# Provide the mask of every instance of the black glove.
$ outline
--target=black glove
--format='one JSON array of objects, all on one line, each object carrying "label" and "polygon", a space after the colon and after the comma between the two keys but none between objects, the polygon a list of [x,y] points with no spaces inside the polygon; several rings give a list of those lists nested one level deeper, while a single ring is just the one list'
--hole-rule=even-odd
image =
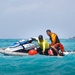
[{"label": "black glove", "polygon": [[36,39],[31,37],[32,41],[35,41]]}]

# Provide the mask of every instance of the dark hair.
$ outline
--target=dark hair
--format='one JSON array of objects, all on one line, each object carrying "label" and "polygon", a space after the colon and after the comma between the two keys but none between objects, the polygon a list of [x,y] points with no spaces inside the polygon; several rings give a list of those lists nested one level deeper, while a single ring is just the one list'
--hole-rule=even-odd
[{"label": "dark hair", "polygon": [[46,32],[50,32],[52,31],[48,29],[47,31],[46,29]]},{"label": "dark hair", "polygon": [[41,39],[43,39],[43,37],[44,36],[40,35],[38,37],[39,41]]}]

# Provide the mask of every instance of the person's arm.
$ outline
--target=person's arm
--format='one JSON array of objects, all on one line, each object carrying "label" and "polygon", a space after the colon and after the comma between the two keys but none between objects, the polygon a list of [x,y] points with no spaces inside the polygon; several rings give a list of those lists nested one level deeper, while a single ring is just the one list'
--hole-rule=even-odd
[{"label": "person's arm", "polygon": [[45,43],[43,43],[43,54],[45,51]]},{"label": "person's arm", "polygon": [[38,41],[38,38],[33,37],[32,40],[34,41]]}]

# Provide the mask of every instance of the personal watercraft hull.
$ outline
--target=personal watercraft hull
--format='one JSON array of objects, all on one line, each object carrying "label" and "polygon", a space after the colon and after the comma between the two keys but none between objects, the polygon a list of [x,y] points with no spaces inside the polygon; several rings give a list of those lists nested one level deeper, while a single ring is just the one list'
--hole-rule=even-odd
[{"label": "personal watercraft hull", "polygon": [[[0,49],[0,53],[7,55],[14,56],[28,56],[28,53],[22,52],[14,52],[8,51],[4,49]],[[65,55],[74,54],[75,54],[75,52],[73,51],[69,51],[71,52],[67,51],[62,53]]]},{"label": "personal watercraft hull", "polygon": [[29,54],[27,53],[19,52],[15,52],[7,51],[4,49],[0,49],[0,53],[1,53],[5,55],[16,56],[27,56]]}]

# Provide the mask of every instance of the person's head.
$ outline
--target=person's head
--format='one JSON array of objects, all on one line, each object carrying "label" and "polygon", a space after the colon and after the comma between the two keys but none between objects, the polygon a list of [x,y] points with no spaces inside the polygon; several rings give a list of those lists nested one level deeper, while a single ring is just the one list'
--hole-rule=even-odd
[{"label": "person's head", "polygon": [[49,30],[46,30],[47,35],[50,36],[51,34],[51,30],[47,29]]},{"label": "person's head", "polygon": [[38,38],[40,42],[43,41],[43,36],[41,35],[39,35]]}]

